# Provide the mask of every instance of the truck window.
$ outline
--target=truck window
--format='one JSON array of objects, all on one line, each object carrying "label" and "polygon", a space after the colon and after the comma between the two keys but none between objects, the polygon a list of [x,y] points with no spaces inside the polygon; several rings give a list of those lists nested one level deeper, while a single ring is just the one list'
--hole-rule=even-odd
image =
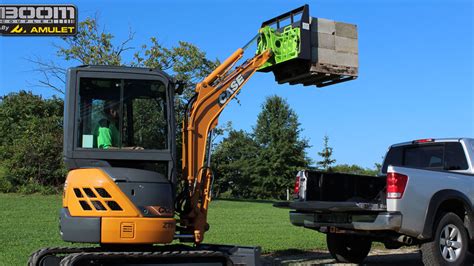
[{"label": "truck window", "polygon": [[435,170],[464,170],[468,169],[468,165],[461,142],[447,142],[446,143],[442,143],[419,145],[411,145],[392,147],[387,154],[382,169],[382,173],[386,173],[389,165],[396,166],[402,166]]},{"label": "truck window", "polygon": [[407,166],[417,168],[437,169],[440,170],[444,167],[442,161],[443,161],[444,145],[431,145],[427,146],[417,146],[409,147],[405,148],[403,162],[402,166]]},{"label": "truck window", "polygon": [[392,147],[388,152],[384,161],[384,163],[382,167],[382,173],[386,173],[388,165],[398,166],[402,166],[403,152],[403,147]]},{"label": "truck window", "polygon": [[468,169],[468,165],[464,152],[463,148],[461,144],[456,142],[449,142],[451,143],[446,143],[445,152],[445,170],[464,170]]}]

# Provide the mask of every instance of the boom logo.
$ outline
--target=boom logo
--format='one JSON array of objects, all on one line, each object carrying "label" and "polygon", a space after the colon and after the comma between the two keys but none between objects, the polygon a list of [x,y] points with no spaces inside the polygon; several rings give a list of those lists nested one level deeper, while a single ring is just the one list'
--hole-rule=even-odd
[{"label": "boom logo", "polygon": [[219,95],[218,102],[220,106],[224,105],[227,101],[245,81],[244,77],[240,74],[232,81],[232,82],[228,88],[223,92]]},{"label": "boom logo", "polygon": [[57,36],[62,36],[75,35],[77,32],[77,10],[75,6],[71,5],[0,5],[0,35],[34,35]]}]

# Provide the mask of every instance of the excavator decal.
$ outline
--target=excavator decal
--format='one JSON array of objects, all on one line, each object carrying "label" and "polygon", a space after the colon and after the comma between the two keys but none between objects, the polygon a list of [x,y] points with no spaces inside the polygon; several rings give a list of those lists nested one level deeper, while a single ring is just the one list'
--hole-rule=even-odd
[{"label": "excavator decal", "polygon": [[226,90],[219,95],[218,100],[219,106],[223,106],[239,88],[246,80],[246,79],[250,77],[250,72],[245,72],[247,73],[239,74]]}]

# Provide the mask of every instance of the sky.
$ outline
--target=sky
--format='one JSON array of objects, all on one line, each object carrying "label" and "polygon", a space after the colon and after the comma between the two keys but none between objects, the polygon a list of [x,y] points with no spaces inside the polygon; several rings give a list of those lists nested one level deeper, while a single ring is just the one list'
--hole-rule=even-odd
[{"label": "sky", "polygon": [[[359,76],[356,80],[322,88],[284,85],[277,85],[271,73],[257,73],[244,87],[238,97],[240,102],[232,101],[219,118],[220,125],[231,120],[234,128],[251,132],[265,98],[272,95],[278,95],[286,99],[299,118],[303,137],[308,139],[311,146],[308,150],[309,157],[316,161],[320,159],[316,153],[322,149],[324,135],[329,135],[329,144],[334,150],[333,154],[338,164],[356,164],[366,167],[373,167],[375,163],[380,163],[388,147],[392,144],[421,138],[474,137],[473,82],[473,68],[474,50],[473,42],[474,6],[471,0],[432,1],[402,0],[353,0],[289,1],[277,0],[251,1],[247,0],[235,1],[132,1],[67,1],[77,6],[80,20],[90,17],[98,17],[101,26],[114,35],[118,43],[127,38],[130,28],[136,34],[131,46],[137,49],[149,42],[150,37],[156,37],[163,46],[171,47],[179,41],[186,41],[195,44],[212,59],[217,58],[222,61],[238,48],[246,44],[257,32],[262,22],[305,4],[310,4],[310,16],[357,24],[359,43]],[[79,63],[58,60],[55,45],[62,45],[62,40],[52,37],[0,37],[0,95],[25,89],[49,98],[54,94],[52,90],[35,86],[41,77],[28,58],[40,58],[54,61],[66,67],[73,67]],[[44,3],[44,1],[8,1],[8,4],[23,3]],[[131,61],[133,50],[124,55],[125,61]]]}]

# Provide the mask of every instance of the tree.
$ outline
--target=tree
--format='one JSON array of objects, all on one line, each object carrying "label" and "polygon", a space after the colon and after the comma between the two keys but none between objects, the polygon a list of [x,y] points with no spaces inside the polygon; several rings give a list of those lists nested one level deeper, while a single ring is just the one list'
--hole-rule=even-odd
[{"label": "tree", "polygon": [[[154,36],[150,40],[152,45],[142,45],[142,50],[134,53],[134,61],[129,65],[139,67],[155,68],[166,71],[185,85],[182,95],[175,95],[175,99],[174,104],[175,108],[177,157],[180,159],[182,154],[182,126],[186,110],[187,103],[194,94],[194,89],[197,83],[208,75],[220,64],[219,60],[210,60],[206,58],[206,54],[194,45],[186,42],[180,41],[176,47],[168,48],[162,46]],[[181,169],[181,160],[178,160],[178,169]]]},{"label": "tree", "polygon": [[285,100],[277,96],[271,96],[266,99],[258,116],[257,123],[253,130],[253,134],[249,134],[243,131],[230,130],[228,135],[216,147],[212,159],[216,178],[215,187],[217,194],[242,198],[266,198],[281,199],[285,197],[287,188],[292,186],[297,171],[308,166],[310,162],[306,155],[305,149],[309,147],[308,141],[300,136],[301,131],[297,116]]},{"label": "tree", "polygon": [[[378,174],[380,172],[382,168],[382,164],[378,163],[375,163],[374,165],[375,169],[377,172]],[[382,159],[383,161],[383,156]]]},{"label": "tree", "polygon": [[352,165],[345,164],[342,164],[331,167],[331,171],[339,173],[343,173],[361,175],[376,176],[378,173],[378,169],[363,168],[363,167],[354,164]]},{"label": "tree", "polygon": [[212,156],[212,168],[214,171],[215,180],[214,185],[214,194],[220,197],[224,193],[235,198],[248,198],[253,196],[252,190],[255,184],[254,180],[252,180],[252,167],[250,158],[252,158],[257,153],[258,149],[257,145],[250,135],[242,130],[230,130],[227,137],[222,140],[219,145],[216,146]]},{"label": "tree", "polygon": [[133,32],[129,32],[129,37],[119,44],[114,44],[114,36],[103,29],[101,30],[96,19],[86,18],[85,20],[79,23],[78,34],[72,37],[62,37],[62,39],[66,45],[64,46],[58,46],[58,50],[57,53],[58,57],[63,58],[68,61],[73,60],[86,65],[122,65],[122,53],[133,48],[127,46],[129,42],[133,40],[134,34]]},{"label": "tree", "polygon": [[62,123],[63,101],[57,98],[44,99],[29,92],[22,91],[6,95],[0,103],[0,157],[5,173],[0,178],[0,192],[33,192],[44,191],[44,187],[59,187],[63,182],[65,171],[62,160]]},{"label": "tree", "polygon": [[[100,28],[97,18],[87,18],[83,21],[79,22],[77,35],[70,37],[60,37],[63,41],[64,45],[54,45],[57,49],[56,53],[59,58],[72,63],[72,65],[123,65],[122,59],[122,55],[125,51],[133,49],[127,45],[133,40],[134,33],[130,31],[128,38],[116,45],[113,35]],[[36,71],[42,73],[43,79],[39,81],[39,86],[50,88],[60,94],[64,94],[63,88],[66,82],[65,78],[67,70],[67,67],[59,65],[53,60],[46,61],[41,58],[29,59],[33,63],[37,65]]]},{"label": "tree", "polygon": [[206,58],[206,54],[193,44],[182,41],[178,42],[178,46],[167,48],[162,46],[155,37],[150,38],[151,44],[149,45],[142,45],[142,49],[134,54],[134,60],[130,64],[131,66],[144,67],[163,70],[174,76],[178,80],[185,84],[183,95],[183,97],[178,98],[187,102],[194,94],[195,85],[207,76],[220,64],[219,60],[210,60]]},{"label": "tree", "polygon": [[300,136],[301,130],[297,115],[283,98],[275,95],[268,97],[262,106],[262,111],[258,114],[257,123],[253,130],[255,141],[259,148],[258,153],[250,158],[254,169],[252,178],[257,185],[253,196],[263,198],[284,198],[286,194],[286,189],[293,185],[295,175],[297,171],[308,166],[311,160],[307,157],[305,149],[309,147],[308,141]]},{"label": "tree", "polygon": [[332,164],[333,165],[336,161],[336,160],[332,158],[333,148],[328,146],[330,145],[327,143],[329,142],[329,138],[326,134],[324,137],[324,145],[322,151],[317,153],[321,158],[322,156],[322,160],[317,162],[317,165],[325,170],[330,170]]},{"label": "tree", "polygon": [[[58,57],[74,64],[71,65],[121,65],[137,67],[144,67],[163,70],[174,76],[178,80],[186,84],[184,90],[183,97],[176,96],[180,99],[186,101],[194,94],[194,90],[196,83],[203,79],[217,67],[220,63],[218,59],[212,60],[207,59],[206,54],[193,44],[182,41],[178,42],[178,45],[170,48],[165,47],[161,45],[156,37],[150,37],[151,45],[143,44],[140,49],[134,52],[131,62],[124,62],[122,57],[124,52],[135,49],[128,44],[134,39],[134,34],[130,29],[128,37],[125,40],[116,42],[114,35],[100,27],[97,18],[87,18],[78,24],[78,35],[71,37],[62,37],[63,45],[55,45]],[[44,79],[40,81],[41,85],[51,88],[60,93],[65,93],[60,89],[65,83],[66,66],[60,66],[52,61],[45,61],[39,58],[29,60],[37,65],[37,71],[43,73]]]}]

